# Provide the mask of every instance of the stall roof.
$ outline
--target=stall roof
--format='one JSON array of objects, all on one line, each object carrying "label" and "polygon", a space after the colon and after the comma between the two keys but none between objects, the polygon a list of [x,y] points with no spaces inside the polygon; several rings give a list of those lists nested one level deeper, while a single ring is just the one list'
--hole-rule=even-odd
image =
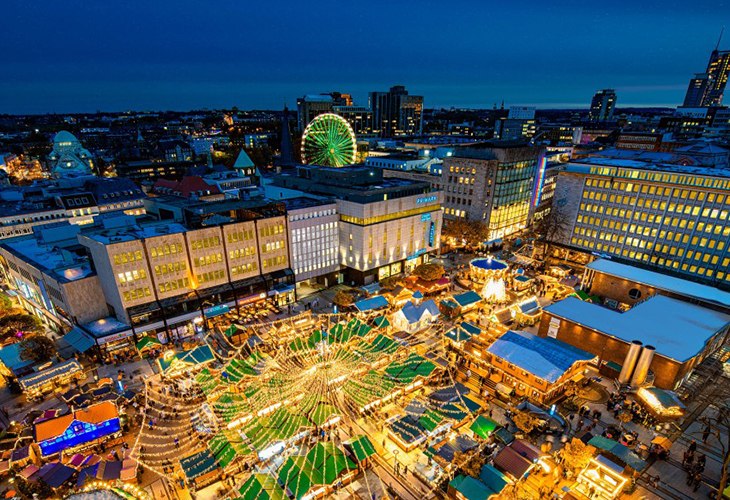
[{"label": "stall roof", "polygon": [[655,345],[657,353],[678,361],[686,361],[702,351],[709,340],[730,322],[730,316],[713,310],[657,294],[624,313],[613,310],[572,297],[568,297],[545,308],[545,312],[628,342],[638,340],[647,345]]},{"label": "stall roof", "polygon": [[387,299],[382,296],[377,296],[372,298],[366,299],[359,301],[354,304],[358,311],[363,312],[378,309],[389,306]]},{"label": "stall roof", "polygon": [[22,360],[20,357],[19,343],[14,343],[0,348],[0,360],[5,366],[7,368],[12,371],[17,371],[33,364],[33,360]]},{"label": "stall roof", "polygon": [[146,336],[140,340],[136,345],[136,349],[141,351],[142,350],[152,346],[160,346],[163,344],[155,337]]},{"label": "stall roof", "polygon": [[242,500],[288,500],[285,492],[278,484],[276,478],[268,474],[254,473],[245,481],[239,490],[242,496]]},{"label": "stall roof", "polygon": [[513,364],[550,383],[554,383],[575,363],[581,361],[588,361],[596,357],[587,352],[571,346],[565,343],[549,337],[543,338],[527,332],[510,330],[497,339],[486,351]]},{"label": "stall roof", "polygon": [[83,353],[84,352],[96,344],[95,340],[86,335],[81,328],[75,327],[62,337],[67,342],[79,352]]},{"label": "stall roof", "polygon": [[411,443],[417,440],[423,436],[425,432],[425,430],[418,421],[409,415],[404,415],[390,423],[390,427],[394,434],[397,434],[404,443]]},{"label": "stall roof", "polygon": [[192,455],[185,457],[180,460],[180,465],[184,472],[185,476],[189,479],[194,479],[202,476],[218,468],[218,465],[214,458],[207,448]]},{"label": "stall roof", "polygon": [[60,377],[77,372],[81,373],[83,370],[79,362],[73,359],[57,364],[33,374],[20,378],[18,382],[23,390],[29,390],[41,386],[46,383]]},{"label": "stall roof", "polygon": [[349,445],[352,450],[354,455],[358,462],[360,462],[377,453],[372,443],[368,437],[364,435],[357,435],[349,439],[345,444]]},{"label": "stall roof", "polygon": [[470,428],[475,434],[484,439],[487,439],[500,425],[495,421],[490,418],[486,417],[480,414],[476,419],[471,425]]},{"label": "stall roof", "polygon": [[506,446],[495,456],[493,461],[495,466],[499,469],[517,479],[521,478],[529,471],[533,464],[532,462],[520,454],[510,446]]},{"label": "stall roof", "polygon": [[730,308],[730,293],[711,286],[701,284],[675,277],[605,259],[598,259],[586,266],[586,268],[602,273],[650,286],[657,289],[672,292],[706,302],[712,302]]},{"label": "stall roof", "polygon": [[468,291],[458,295],[453,296],[453,299],[459,306],[464,307],[475,304],[482,300],[480,296],[476,292],[472,291]]}]

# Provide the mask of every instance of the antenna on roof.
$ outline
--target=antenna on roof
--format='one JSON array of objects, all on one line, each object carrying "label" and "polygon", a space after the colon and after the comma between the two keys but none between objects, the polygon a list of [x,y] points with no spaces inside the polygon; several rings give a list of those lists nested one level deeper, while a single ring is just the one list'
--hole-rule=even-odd
[{"label": "antenna on roof", "polygon": [[725,26],[723,26],[721,30],[721,32],[715,49],[716,51],[720,49],[719,48],[724,32]]}]

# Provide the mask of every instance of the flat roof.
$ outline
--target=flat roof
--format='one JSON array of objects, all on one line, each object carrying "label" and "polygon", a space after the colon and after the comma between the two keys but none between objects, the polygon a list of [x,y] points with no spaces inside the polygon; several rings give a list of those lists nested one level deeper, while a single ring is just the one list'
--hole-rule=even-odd
[{"label": "flat roof", "polygon": [[717,288],[675,277],[606,259],[598,259],[586,266],[587,269],[628,280],[638,283],[698,300],[717,304],[730,308],[730,293]]},{"label": "flat roof", "polygon": [[707,342],[730,322],[730,316],[707,308],[664,296],[658,295],[640,303],[624,313],[572,297],[568,297],[545,308],[545,312],[619,339],[628,342],[636,340],[655,347],[658,354],[682,362],[687,361],[704,349]]},{"label": "flat roof", "polygon": [[3,242],[6,248],[23,261],[28,262],[41,271],[45,272],[62,282],[71,282],[94,274],[88,258],[77,255],[72,252],[50,244],[42,244],[34,237],[27,237],[7,240]]},{"label": "flat roof", "polygon": [[139,239],[181,233],[188,231],[182,224],[171,222],[162,222],[144,226],[138,226],[138,225],[109,228],[96,231],[82,232],[82,235],[106,245],[119,242],[139,240]]}]

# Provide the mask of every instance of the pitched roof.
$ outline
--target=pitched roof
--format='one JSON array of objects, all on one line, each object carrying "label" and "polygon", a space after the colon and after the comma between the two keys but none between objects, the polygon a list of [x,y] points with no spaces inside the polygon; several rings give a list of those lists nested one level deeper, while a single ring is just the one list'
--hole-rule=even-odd
[{"label": "pitched roof", "polygon": [[213,184],[209,184],[199,176],[195,175],[189,175],[184,177],[179,181],[163,179],[158,179],[152,188],[154,192],[160,194],[169,194],[188,198],[194,195],[207,195],[220,194],[221,192],[217,185]]},{"label": "pitched roof", "polygon": [[527,332],[519,331],[508,331],[495,341],[486,351],[529,372],[538,377],[551,383],[555,382],[575,363],[581,361],[588,361],[596,357],[589,353],[552,338],[542,338]]},{"label": "pitched roof", "polygon": [[417,323],[422,319],[424,315],[428,314],[431,316],[438,316],[440,312],[436,303],[432,300],[424,301],[420,306],[416,306],[413,302],[407,302],[398,313],[401,313],[409,323]]}]

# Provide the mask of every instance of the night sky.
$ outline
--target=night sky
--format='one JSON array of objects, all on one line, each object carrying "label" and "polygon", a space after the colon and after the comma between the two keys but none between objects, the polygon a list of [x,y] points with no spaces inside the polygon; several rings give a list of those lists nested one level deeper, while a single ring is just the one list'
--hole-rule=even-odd
[{"label": "night sky", "polygon": [[557,0],[499,1],[314,1],[258,1],[8,0],[3,3],[0,37],[0,113],[31,113],[215,108],[268,109],[294,106],[297,96],[334,90],[353,93],[357,104],[367,105],[367,92],[403,83],[412,93],[425,95],[425,107],[490,107],[504,98],[506,105],[534,105],[540,107],[587,107],[595,90],[607,87],[618,89],[618,106],[675,106],[681,103],[691,74],[703,71],[723,24],[729,24],[723,48],[730,48],[730,7],[726,1],[618,0],[611,2],[565,2]]}]

